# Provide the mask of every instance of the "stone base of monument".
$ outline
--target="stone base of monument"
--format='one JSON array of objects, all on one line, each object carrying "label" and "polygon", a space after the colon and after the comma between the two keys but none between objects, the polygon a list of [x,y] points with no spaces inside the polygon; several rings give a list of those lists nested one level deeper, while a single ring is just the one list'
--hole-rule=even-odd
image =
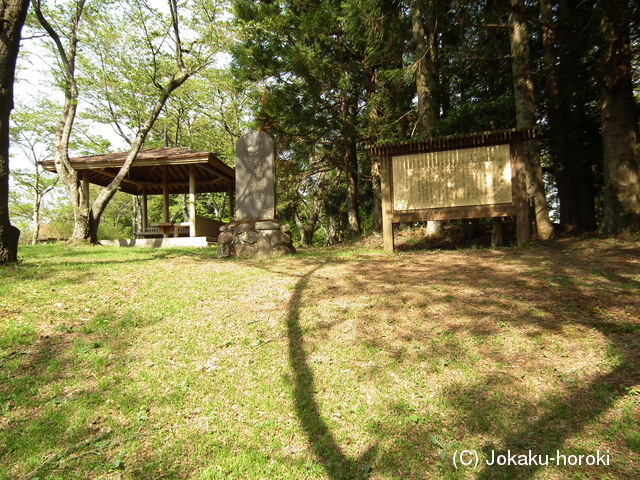
[{"label": "stone base of monument", "polygon": [[232,221],[227,225],[220,228],[218,258],[225,258],[229,257],[248,258],[255,256],[262,257],[269,257],[296,253],[289,231],[290,226],[276,220],[261,221],[257,220],[243,220],[241,221]]}]

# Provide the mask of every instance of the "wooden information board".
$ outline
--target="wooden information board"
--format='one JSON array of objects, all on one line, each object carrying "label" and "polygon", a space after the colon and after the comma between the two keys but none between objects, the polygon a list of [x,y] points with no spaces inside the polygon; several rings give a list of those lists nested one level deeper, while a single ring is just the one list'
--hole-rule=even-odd
[{"label": "wooden information board", "polygon": [[394,156],[392,166],[393,170],[394,210],[416,210],[428,208],[465,206],[471,205],[511,203],[511,170],[509,145],[490,146]]},{"label": "wooden information board", "polygon": [[517,242],[520,246],[529,239],[529,225],[524,166],[524,141],[535,138],[535,130],[510,130],[440,138],[423,141],[371,147],[372,154],[381,158],[381,175],[384,249],[388,251],[394,251],[393,228],[394,223],[437,220],[513,216],[517,218]]}]

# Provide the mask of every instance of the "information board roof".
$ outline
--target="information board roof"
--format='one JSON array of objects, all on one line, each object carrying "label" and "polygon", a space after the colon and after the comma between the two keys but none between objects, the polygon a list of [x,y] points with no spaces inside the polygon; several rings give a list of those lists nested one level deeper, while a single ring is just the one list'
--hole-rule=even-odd
[{"label": "information board roof", "polygon": [[502,130],[479,132],[470,134],[449,136],[413,141],[407,141],[398,143],[375,145],[368,147],[371,154],[379,157],[432,151],[475,147],[491,145],[506,144],[515,141],[519,141],[535,139],[536,135],[536,129],[510,129]]}]

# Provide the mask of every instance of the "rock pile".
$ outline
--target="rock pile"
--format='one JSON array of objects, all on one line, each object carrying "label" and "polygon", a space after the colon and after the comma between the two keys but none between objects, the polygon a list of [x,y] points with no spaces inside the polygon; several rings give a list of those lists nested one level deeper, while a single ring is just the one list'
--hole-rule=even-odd
[{"label": "rock pile", "polygon": [[227,225],[220,227],[218,258],[225,258],[235,256],[239,258],[248,258],[253,256],[268,257],[279,255],[297,253],[292,243],[291,235],[289,234],[290,226],[276,220],[261,221],[253,220],[245,220],[241,221],[233,221]]}]

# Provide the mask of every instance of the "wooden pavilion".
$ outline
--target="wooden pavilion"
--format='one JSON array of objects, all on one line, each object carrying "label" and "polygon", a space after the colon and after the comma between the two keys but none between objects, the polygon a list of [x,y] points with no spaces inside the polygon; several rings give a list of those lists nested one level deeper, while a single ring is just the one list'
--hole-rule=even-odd
[{"label": "wooden pavilion", "polygon": [[[120,245],[140,245],[157,246],[180,245],[205,245],[216,242],[221,222],[196,216],[196,193],[228,192],[230,213],[234,212],[235,171],[210,152],[194,151],[182,148],[162,147],[139,152],[132,164],[128,174],[120,185],[120,190],[133,195],[139,195],[142,199],[142,221],[141,230],[136,233],[136,238],[130,242],[118,241]],[[89,184],[107,186],[117,174],[128,156],[128,152],[70,158],[71,164],[83,181],[83,187],[88,195]],[[170,194],[189,194],[189,222],[172,222],[169,215],[169,198]],[[148,223],[147,200],[149,195],[163,195],[163,217],[161,222]],[[44,169],[55,172],[55,165],[53,159],[41,162]]]}]

